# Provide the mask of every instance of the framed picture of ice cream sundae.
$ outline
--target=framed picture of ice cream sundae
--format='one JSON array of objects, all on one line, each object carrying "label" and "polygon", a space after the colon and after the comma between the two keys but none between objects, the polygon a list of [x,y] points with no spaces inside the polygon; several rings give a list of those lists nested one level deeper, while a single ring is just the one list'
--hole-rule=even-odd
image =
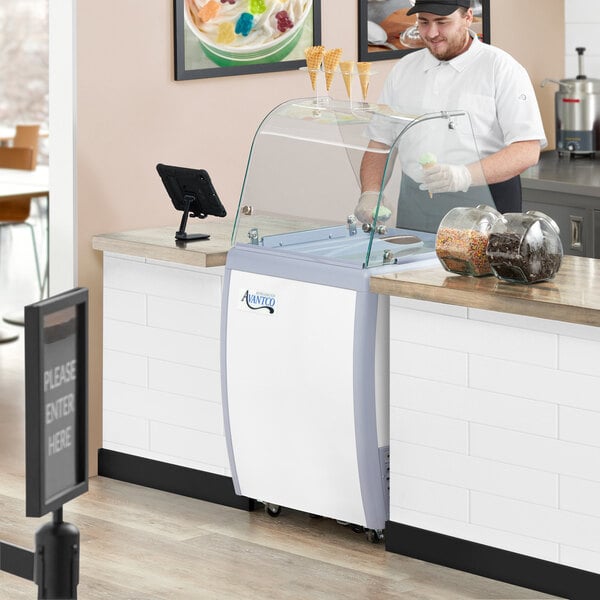
[{"label": "framed picture of ice cream sundae", "polygon": [[[359,39],[359,60],[364,61],[382,60],[398,58],[407,53],[425,47],[419,35],[417,28],[417,14],[406,15],[415,4],[415,0],[359,0],[359,25],[358,29]],[[490,27],[489,10],[490,0],[470,0],[474,18],[471,28],[483,42],[490,43]]]},{"label": "framed picture of ice cream sundae", "polygon": [[174,0],[175,80],[181,80],[297,69],[306,64],[304,49],[321,43],[321,0]]}]

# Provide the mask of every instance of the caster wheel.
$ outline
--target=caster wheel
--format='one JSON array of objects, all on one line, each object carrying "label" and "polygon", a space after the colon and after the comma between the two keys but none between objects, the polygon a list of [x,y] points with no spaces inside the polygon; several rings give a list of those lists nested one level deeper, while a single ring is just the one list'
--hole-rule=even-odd
[{"label": "caster wheel", "polygon": [[351,525],[351,528],[353,532],[358,533],[362,533],[364,532],[364,528],[362,526],[358,525]]},{"label": "caster wheel", "polygon": [[281,512],[281,507],[277,505],[267,504],[265,504],[265,512],[271,517],[275,518],[279,516]]},{"label": "caster wheel", "polygon": [[366,531],[367,538],[370,543],[377,544],[383,539],[383,536],[381,532],[377,530],[370,529]]}]

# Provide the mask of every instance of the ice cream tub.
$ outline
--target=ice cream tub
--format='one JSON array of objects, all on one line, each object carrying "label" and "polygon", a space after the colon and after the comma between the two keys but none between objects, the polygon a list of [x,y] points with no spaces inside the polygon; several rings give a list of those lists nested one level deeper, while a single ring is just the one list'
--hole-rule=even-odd
[{"label": "ice cream tub", "polygon": [[206,56],[219,66],[239,66],[282,61],[294,48],[302,35],[303,29],[312,8],[313,0],[186,0],[184,15],[186,25],[198,40]]}]

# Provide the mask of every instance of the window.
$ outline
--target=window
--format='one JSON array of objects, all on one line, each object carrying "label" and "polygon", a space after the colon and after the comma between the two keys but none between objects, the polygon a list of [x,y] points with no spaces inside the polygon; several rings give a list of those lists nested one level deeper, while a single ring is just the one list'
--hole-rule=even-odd
[{"label": "window", "polygon": [[[44,130],[48,128],[48,0],[0,0],[0,126],[12,126],[19,123],[39,123]],[[48,164],[48,156],[46,139],[41,139],[38,163]]]}]

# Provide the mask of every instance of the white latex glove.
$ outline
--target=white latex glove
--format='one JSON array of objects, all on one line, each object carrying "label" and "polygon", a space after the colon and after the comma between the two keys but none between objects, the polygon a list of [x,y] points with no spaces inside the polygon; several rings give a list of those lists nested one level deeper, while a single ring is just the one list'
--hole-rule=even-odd
[{"label": "white latex glove", "polygon": [[457,192],[466,192],[469,188],[472,182],[472,177],[467,167],[463,165],[436,164],[431,167],[423,170],[423,183],[419,186],[421,190],[426,190],[432,193]]},{"label": "white latex glove", "polygon": [[[354,214],[361,223],[371,223],[373,222],[379,196],[379,192],[375,191],[367,191],[362,193],[354,210]],[[383,223],[391,217],[392,212],[384,204],[384,198],[382,198],[377,218],[377,223]]]}]

